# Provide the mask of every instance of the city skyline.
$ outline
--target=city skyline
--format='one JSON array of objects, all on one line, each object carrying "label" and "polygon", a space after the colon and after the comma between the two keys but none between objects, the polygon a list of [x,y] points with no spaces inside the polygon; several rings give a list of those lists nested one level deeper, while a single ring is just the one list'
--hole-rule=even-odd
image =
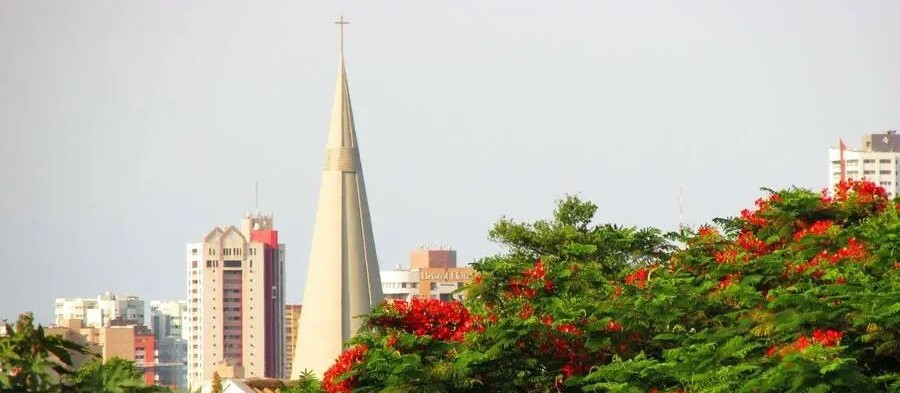
[{"label": "city skyline", "polygon": [[[798,186],[818,189],[828,184],[822,168],[829,145],[900,127],[900,77],[890,69],[899,60],[900,28],[890,18],[900,12],[898,3],[806,2],[719,6],[656,3],[649,9],[627,4],[560,5],[553,9],[473,3],[469,13],[438,2],[386,8],[359,4],[343,8],[352,23],[347,30],[348,64],[366,161],[373,224],[382,270],[404,260],[408,250],[424,242],[450,243],[464,264],[498,249],[485,239],[491,224],[503,215],[522,220],[548,216],[555,199],[574,192],[599,204],[599,217],[617,224],[676,228],[678,188],[683,187],[687,222],[698,223],[739,210],[764,187]],[[328,4],[122,4],[97,1],[90,8],[61,3],[51,9],[16,1],[0,4],[0,50],[12,56],[0,66],[0,151],[5,168],[0,206],[8,220],[0,232],[8,244],[0,249],[0,318],[14,319],[20,312],[33,311],[41,323],[51,321],[53,298],[90,296],[105,291],[134,293],[144,299],[181,299],[184,295],[182,246],[200,233],[254,207],[254,181],[260,181],[260,207],[278,214],[283,242],[288,245],[286,301],[300,301],[310,247],[333,74],[333,20],[340,10]],[[223,159],[220,152],[239,148],[259,152],[251,160]]]}]

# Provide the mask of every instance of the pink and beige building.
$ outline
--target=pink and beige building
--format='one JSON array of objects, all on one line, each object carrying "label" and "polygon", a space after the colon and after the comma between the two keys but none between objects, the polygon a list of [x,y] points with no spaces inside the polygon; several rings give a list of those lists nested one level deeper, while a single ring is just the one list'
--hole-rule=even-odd
[{"label": "pink and beige building", "polygon": [[[104,362],[115,357],[127,360],[134,361],[136,367],[143,375],[145,384],[154,384],[157,364],[157,345],[155,336],[149,328],[117,320],[112,321],[109,326],[98,328],[85,325],[82,319],[64,319],[60,324],[45,328],[46,335],[58,335],[76,343],[87,346],[91,352],[100,355]],[[72,358],[75,369],[91,358],[90,354],[74,354]]]},{"label": "pink and beige building", "polygon": [[247,377],[282,377],[284,370],[284,275],[284,245],[278,243],[278,233],[274,228],[272,215],[257,214],[244,216],[239,227],[215,228],[206,235],[202,242],[187,245],[188,315],[187,321],[188,353],[188,385],[196,388],[205,380],[210,380],[218,364],[224,361],[242,368]]}]

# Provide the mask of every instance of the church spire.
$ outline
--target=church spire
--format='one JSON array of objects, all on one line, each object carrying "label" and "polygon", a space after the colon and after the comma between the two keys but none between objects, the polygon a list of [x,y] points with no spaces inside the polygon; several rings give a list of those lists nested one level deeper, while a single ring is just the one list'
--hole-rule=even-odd
[{"label": "church spire", "polygon": [[343,55],[343,29],[347,22],[341,17],[339,21],[341,50],[324,165],[303,300],[303,309],[300,319],[291,378],[296,380],[304,370],[311,370],[320,377],[340,354],[344,343],[359,329],[362,321],[359,316],[367,314],[382,301],[383,296],[369,211]]}]

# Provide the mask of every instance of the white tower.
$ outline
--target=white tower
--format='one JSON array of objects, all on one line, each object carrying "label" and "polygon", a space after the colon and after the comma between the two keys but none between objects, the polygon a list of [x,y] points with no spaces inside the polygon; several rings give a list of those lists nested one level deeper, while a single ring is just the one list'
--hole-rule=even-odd
[{"label": "white tower", "polygon": [[341,50],[338,74],[326,149],[326,155],[303,300],[303,310],[300,317],[291,379],[296,379],[305,370],[311,370],[320,377],[341,353],[344,344],[361,326],[362,320],[358,317],[369,313],[383,298],[372,230],[343,57],[343,25],[347,23],[342,18],[337,23],[341,29]]}]

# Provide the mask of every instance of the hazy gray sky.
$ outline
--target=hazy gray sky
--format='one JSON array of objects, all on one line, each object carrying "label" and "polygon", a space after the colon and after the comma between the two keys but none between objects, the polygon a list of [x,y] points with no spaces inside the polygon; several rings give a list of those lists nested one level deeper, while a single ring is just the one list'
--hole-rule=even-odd
[{"label": "hazy gray sky", "polygon": [[0,0],[0,209],[0,317],[14,318],[20,311],[33,310],[41,321],[51,321],[55,297],[91,297],[105,290],[134,293],[148,300],[185,298],[185,244],[197,241],[214,226],[235,224],[253,204],[253,182],[259,180],[261,208],[276,213],[276,224],[287,247],[288,300],[301,299],[336,71],[336,29],[331,23],[342,10],[351,22],[347,30],[348,71],[379,257],[383,267],[407,262],[408,251],[423,242],[451,244],[465,263],[498,249],[485,239],[488,228],[503,214],[520,220],[547,217],[557,198],[573,192],[600,204],[600,218],[622,224],[671,228],[677,224],[677,189],[683,186],[685,215],[692,224],[735,213],[759,196],[758,187],[822,187],[827,184],[827,149],[842,137],[854,146],[865,132],[900,128],[900,1],[520,1],[62,1]]}]

